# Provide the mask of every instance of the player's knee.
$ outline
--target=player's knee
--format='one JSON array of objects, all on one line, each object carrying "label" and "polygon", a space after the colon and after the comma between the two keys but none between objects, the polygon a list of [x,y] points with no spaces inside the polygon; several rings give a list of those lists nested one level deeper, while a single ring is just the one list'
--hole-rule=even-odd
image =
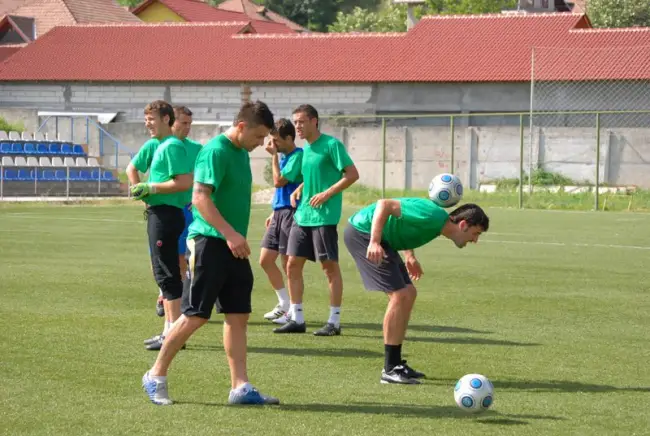
[{"label": "player's knee", "polygon": [[337,262],[333,261],[324,261],[320,264],[325,274],[330,281],[340,278],[341,275],[339,266]]},{"label": "player's knee", "polygon": [[287,273],[290,278],[297,278],[302,276],[302,274],[304,263],[302,260],[294,257],[289,257],[287,264]]},{"label": "player's knee", "polygon": [[394,292],[390,295],[391,299],[395,299],[398,303],[403,304],[412,304],[417,297],[417,290],[413,285],[409,285],[404,288]]}]

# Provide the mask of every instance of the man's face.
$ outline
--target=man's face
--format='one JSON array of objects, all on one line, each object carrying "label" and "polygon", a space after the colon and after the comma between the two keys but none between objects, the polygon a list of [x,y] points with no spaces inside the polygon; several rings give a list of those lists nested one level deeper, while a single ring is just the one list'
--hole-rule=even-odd
[{"label": "man's face", "polygon": [[479,237],[483,231],[482,227],[478,226],[469,226],[466,221],[462,220],[458,225],[458,231],[453,241],[458,248],[463,248],[469,243],[478,243]]},{"label": "man's face", "polygon": [[271,134],[271,139],[277,151],[281,153],[288,153],[291,148],[293,144],[293,140],[291,136],[287,136],[284,140],[278,133]]},{"label": "man's face", "polygon": [[264,143],[264,139],[269,135],[270,129],[262,125],[250,126],[243,122],[241,122],[237,125],[238,133],[238,140],[240,146],[250,152]]},{"label": "man's face", "polygon": [[145,126],[148,131],[152,137],[159,137],[161,134],[162,128],[164,128],[165,122],[169,120],[167,116],[163,121],[158,113],[152,112],[145,114]]},{"label": "man's face", "polygon": [[293,115],[293,122],[295,126],[297,134],[300,139],[305,139],[306,137],[313,136],[317,131],[317,119],[310,119],[307,114],[300,112]]},{"label": "man's face", "polygon": [[182,140],[188,137],[190,132],[192,121],[192,117],[182,113],[176,116],[175,121],[172,128],[173,135]]}]

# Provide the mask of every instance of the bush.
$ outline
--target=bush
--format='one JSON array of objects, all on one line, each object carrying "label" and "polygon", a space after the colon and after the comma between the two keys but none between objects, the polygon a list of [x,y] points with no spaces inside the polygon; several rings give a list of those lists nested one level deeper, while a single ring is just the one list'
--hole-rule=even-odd
[{"label": "bush", "polygon": [[[539,167],[533,171],[532,178],[532,186],[590,186],[591,184],[587,182],[579,182],[572,179],[559,173],[547,171],[540,167]],[[507,190],[516,189],[519,185],[519,179],[515,178],[503,178],[492,181],[496,184],[497,190]],[[523,174],[523,185],[526,186],[529,182],[528,174]]]},{"label": "bush", "polygon": [[21,122],[15,123],[11,123],[2,117],[0,117],[0,130],[7,132],[11,131],[22,132],[25,130],[24,124]]},{"label": "bush", "polygon": [[264,179],[267,184],[271,186],[274,186],[273,180],[272,159],[268,158],[266,164],[264,168]]}]

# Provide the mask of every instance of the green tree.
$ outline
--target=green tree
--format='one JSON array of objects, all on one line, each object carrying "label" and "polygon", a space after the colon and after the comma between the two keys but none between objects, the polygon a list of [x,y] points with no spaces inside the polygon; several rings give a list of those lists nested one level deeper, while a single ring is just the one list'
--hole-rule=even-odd
[{"label": "green tree", "polygon": [[134,7],[138,5],[143,1],[141,0],[117,0],[118,3],[123,6]]},{"label": "green tree", "polygon": [[594,27],[605,27],[618,28],[623,27],[650,26],[650,2],[637,0],[590,0],[587,7],[587,13]]},{"label": "green tree", "polygon": [[0,130],[3,131],[7,132],[11,131],[22,132],[25,130],[24,123],[22,122],[16,122],[12,123],[8,121],[4,118],[0,116]]}]

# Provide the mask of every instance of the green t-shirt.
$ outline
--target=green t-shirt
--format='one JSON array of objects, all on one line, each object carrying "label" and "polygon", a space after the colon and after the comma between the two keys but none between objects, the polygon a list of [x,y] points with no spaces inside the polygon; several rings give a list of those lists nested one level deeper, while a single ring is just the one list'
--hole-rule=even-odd
[{"label": "green t-shirt", "polygon": [[313,144],[305,144],[302,163],[303,189],[299,206],[294,216],[297,224],[301,226],[310,227],[329,225],[337,225],[341,219],[343,193],[336,194],[318,208],[314,208],[309,204],[311,197],[328,189],[342,178],[344,168],[354,164],[342,142],[335,138],[322,133]]},{"label": "green t-shirt", "polygon": [[[173,136],[170,136],[163,139],[155,151],[150,165],[148,183],[163,183],[168,181],[179,175],[192,173],[192,168],[185,145],[180,140]],[[175,206],[181,209],[188,204],[187,197],[187,191],[167,194],[151,194],[142,200],[150,206],[165,205]]]},{"label": "green t-shirt", "polygon": [[[186,148],[188,156],[191,172],[194,172],[194,168],[197,157],[199,153],[203,146],[198,142],[192,140],[188,138],[182,140]],[[192,187],[186,193],[186,204],[190,204],[192,200]]]},{"label": "green t-shirt", "polygon": [[297,148],[295,151],[288,155],[280,172],[281,176],[288,180],[290,184],[295,184],[299,185],[303,180],[301,170],[302,170],[303,152]]},{"label": "green t-shirt", "polygon": [[[419,198],[397,198],[401,206],[401,214],[400,218],[390,215],[384,227],[381,240],[386,242],[395,250],[412,250],[421,246],[438,237],[449,217],[448,213],[429,199]],[[353,227],[361,232],[370,234],[373,217],[377,204],[377,202],[360,210],[350,217],[349,222]]]},{"label": "green t-shirt", "polygon": [[[252,186],[252,176],[249,153],[244,149],[236,147],[225,134],[221,134],[208,142],[200,151],[195,164],[194,177],[194,182],[212,186],[211,200],[224,219],[240,234],[246,238],[250,217]],[[193,206],[193,215],[194,219],[188,230],[188,240],[200,235],[225,239],[225,237],[205,220],[197,209]]]},{"label": "green t-shirt", "polygon": [[146,173],[149,169],[155,152],[161,142],[158,138],[152,138],[145,142],[138,152],[133,158],[131,162],[138,171],[142,173]]}]

